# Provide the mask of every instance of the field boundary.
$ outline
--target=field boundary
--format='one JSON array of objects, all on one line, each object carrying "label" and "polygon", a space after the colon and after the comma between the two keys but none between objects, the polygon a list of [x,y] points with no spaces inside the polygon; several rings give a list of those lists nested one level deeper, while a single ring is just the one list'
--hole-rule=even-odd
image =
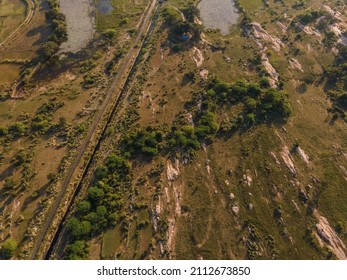
[{"label": "field boundary", "polygon": [[16,37],[16,35],[22,31],[32,20],[34,15],[37,8],[37,6],[34,0],[21,0],[26,3],[27,7],[27,14],[25,20],[10,34],[1,42],[0,43],[0,47],[2,47],[12,39]]}]

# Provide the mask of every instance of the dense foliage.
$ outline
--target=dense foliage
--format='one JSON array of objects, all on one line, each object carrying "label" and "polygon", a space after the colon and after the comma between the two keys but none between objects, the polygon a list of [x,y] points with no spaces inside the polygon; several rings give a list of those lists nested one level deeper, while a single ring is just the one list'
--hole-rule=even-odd
[{"label": "dense foliage", "polygon": [[122,195],[127,188],[130,182],[131,166],[127,160],[114,154],[110,154],[107,158],[104,165],[98,167],[95,173],[95,183],[88,189],[86,198],[79,203],[75,216],[68,221],[67,228],[69,235],[70,243],[66,249],[66,257],[69,259],[83,259],[87,257],[87,241],[94,235],[100,233],[107,228],[115,225],[120,219],[120,211],[123,205]]},{"label": "dense foliage", "polygon": [[[192,109],[199,107],[199,110],[195,112],[193,119],[194,125],[178,125],[174,126],[168,136],[168,146],[172,149],[180,151],[189,156],[194,156],[196,150],[200,149],[200,143],[210,144],[216,136],[235,131],[238,129],[245,129],[258,123],[282,121],[288,118],[291,112],[291,108],[286,93],[273,88],[269,88],[267,83],[263,82],[261,87],[259,83],[246,83],[243,79],[232,84],[225,83],[217,79],[213,79],[207,84],[205,93],[197,96],[197,98],[186,105]],[[238,115],[230,118],[225,116],[221,119],[221,110],[227,112],[234,106],[238,106],[242,105]]]},{"label": "dense foliage", "polygon": [[65,20],[65,15],[60,12],[59,5],[59,1],[55,0],[47,0],[49,7],[46,13],[46,18],[49,22],[51,27],[52,33],[49,37],[47,42],[42,45],[39,51],[42,59],[45,60],[54,55],[58,51],[60,44],[67,40],[67,30]]},{"label": "dense foliage", "polygon": [[166,24],[168,25],[170,30],[169,37],[174,44],[173,46],[175,50],[180,50],[183,43],[187,42],[188,39],[182,39],[182,35],[189,35],[189,39],[188,41],[195,42],[200,40],[200,36],[202,31],[201,25],[195,23],[195,18],[199,16],[199,11],[194,5],[190,5],[182,12],[170,6],[165,6],[162,12],[162,15]]},{"label": "dense foliage", "polygon": [[325,73],[328,80],[327,86],[329,90],[329,94],[331,98],[334,102],[336,106],[340,109],[347,110],[347,46],[340,47],[340,56],[334,65],[326,70]]},{"label": "dense foliage", "polygon": [[149,157],[157,155],[159,151],[160,145],[163,139],[163,133],[156,129],[149,127],[145,128],[147,129],[141,129],[131,132],[127,133],[123,138],[122,145],[123,150],[125,151],[125,155],[129,157],[135,157],[141,155],[146,156],[144,157]]},{"label": "dense foliage", "polygon": [[6,239],[8,240],[4,241],[0,248],[0,259],[10,259],[12,258],[14,254],[17,249],[17,243],[12,239]]}]

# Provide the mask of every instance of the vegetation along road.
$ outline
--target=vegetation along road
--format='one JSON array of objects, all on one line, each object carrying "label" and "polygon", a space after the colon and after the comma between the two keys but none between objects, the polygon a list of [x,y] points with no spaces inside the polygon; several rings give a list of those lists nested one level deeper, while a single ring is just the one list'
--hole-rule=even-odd
[{"label": "vegetation along road", "polygon": [[[136,46],[142,46],[147,34],[150,30],[150,25],[158,10],[157,8],[155,14],[153,12],[157,4],[157,0],[153,0],[147,10],[137,35],[132,45],[122,63],[119,71],[108,91],[105,99],[100,110],[96,116],[94,121],[79,150],[62,184],[61,189],[47,217],[43,227],[35,244],[31,254],[31,259],[39,258],[38,254],[40,249],[44,252],[40,253],[45,257],[47,251],[51,244],[62,220],[63,215],[59,215],[59,222],[54,222],[56,217],[61,209],[60,208],[66,204],[63,203],[63,197],[69,189],[69,187],[74,188],[73,193],[76,194],[78,184],[73,184],[73,180],[79,171],[81,164],[83,164],[81,160],[87,156],[87,151],[94,150],[101,136],[100,130],[98,129],[103,120],[108,118],[108,117],[119,103],[122,90],[127,79],[142,48]],[[49,236],[46,242],[45,238],[52,230],[53,236]],[[69,207],[63,211],[66,212]],[[72,202],[73,195],[70,200]]]}]

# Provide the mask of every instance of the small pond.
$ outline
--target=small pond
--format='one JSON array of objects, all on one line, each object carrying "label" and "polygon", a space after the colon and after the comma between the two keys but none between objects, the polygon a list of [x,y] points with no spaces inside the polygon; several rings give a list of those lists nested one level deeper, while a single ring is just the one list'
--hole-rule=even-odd
[{"label": "small pond", "polygon": [[109,14],[113,11],[113,7],[111,1],[112,0],[100,0],[97,4],[97,8],[100,13],[105,14]]},{"label": "small pond", "polygon": [[200,10],[200,16],[203,24],[206,28],[215,29],[219,29],[223,35],[227,35],[229,32],[230,26],[236,23],[238,19],[239,15],[237,10],[235,7],[233,0],[201,0],[198,5],[198,7]]}]

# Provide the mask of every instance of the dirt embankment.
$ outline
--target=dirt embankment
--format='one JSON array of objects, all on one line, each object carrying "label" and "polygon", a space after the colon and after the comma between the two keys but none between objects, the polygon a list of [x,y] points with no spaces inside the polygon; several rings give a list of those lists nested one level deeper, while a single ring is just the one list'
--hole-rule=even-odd
[{"label": "dirt embankment", "polygon": [[318,220],[318,223],[316,224],[317,234],[319,238],[320,244],[326,244],[327,247],[334,253],[337,258],[341,260],[345,260],[347,259],[346,252],[346,246],[329,224],[328,220],[317,212],[316,211],[315,215]]},{"label": "dirt embankment", "polygon": [[261,62],[263,66],[269,75],[269,80],[271,87],[276,88],[278,84],[279,80],[279,74],[270,62],[269,58],[267,54],[267,47],[263,43],[271,43],[273,49],[278,52],[286,45],[278,38],[270,34],[263,28],[262,28],[260,24],[256,22],[252,22],[250,25],[249,35],[255,42],[258,46],[260,51],[261,57]]}]

